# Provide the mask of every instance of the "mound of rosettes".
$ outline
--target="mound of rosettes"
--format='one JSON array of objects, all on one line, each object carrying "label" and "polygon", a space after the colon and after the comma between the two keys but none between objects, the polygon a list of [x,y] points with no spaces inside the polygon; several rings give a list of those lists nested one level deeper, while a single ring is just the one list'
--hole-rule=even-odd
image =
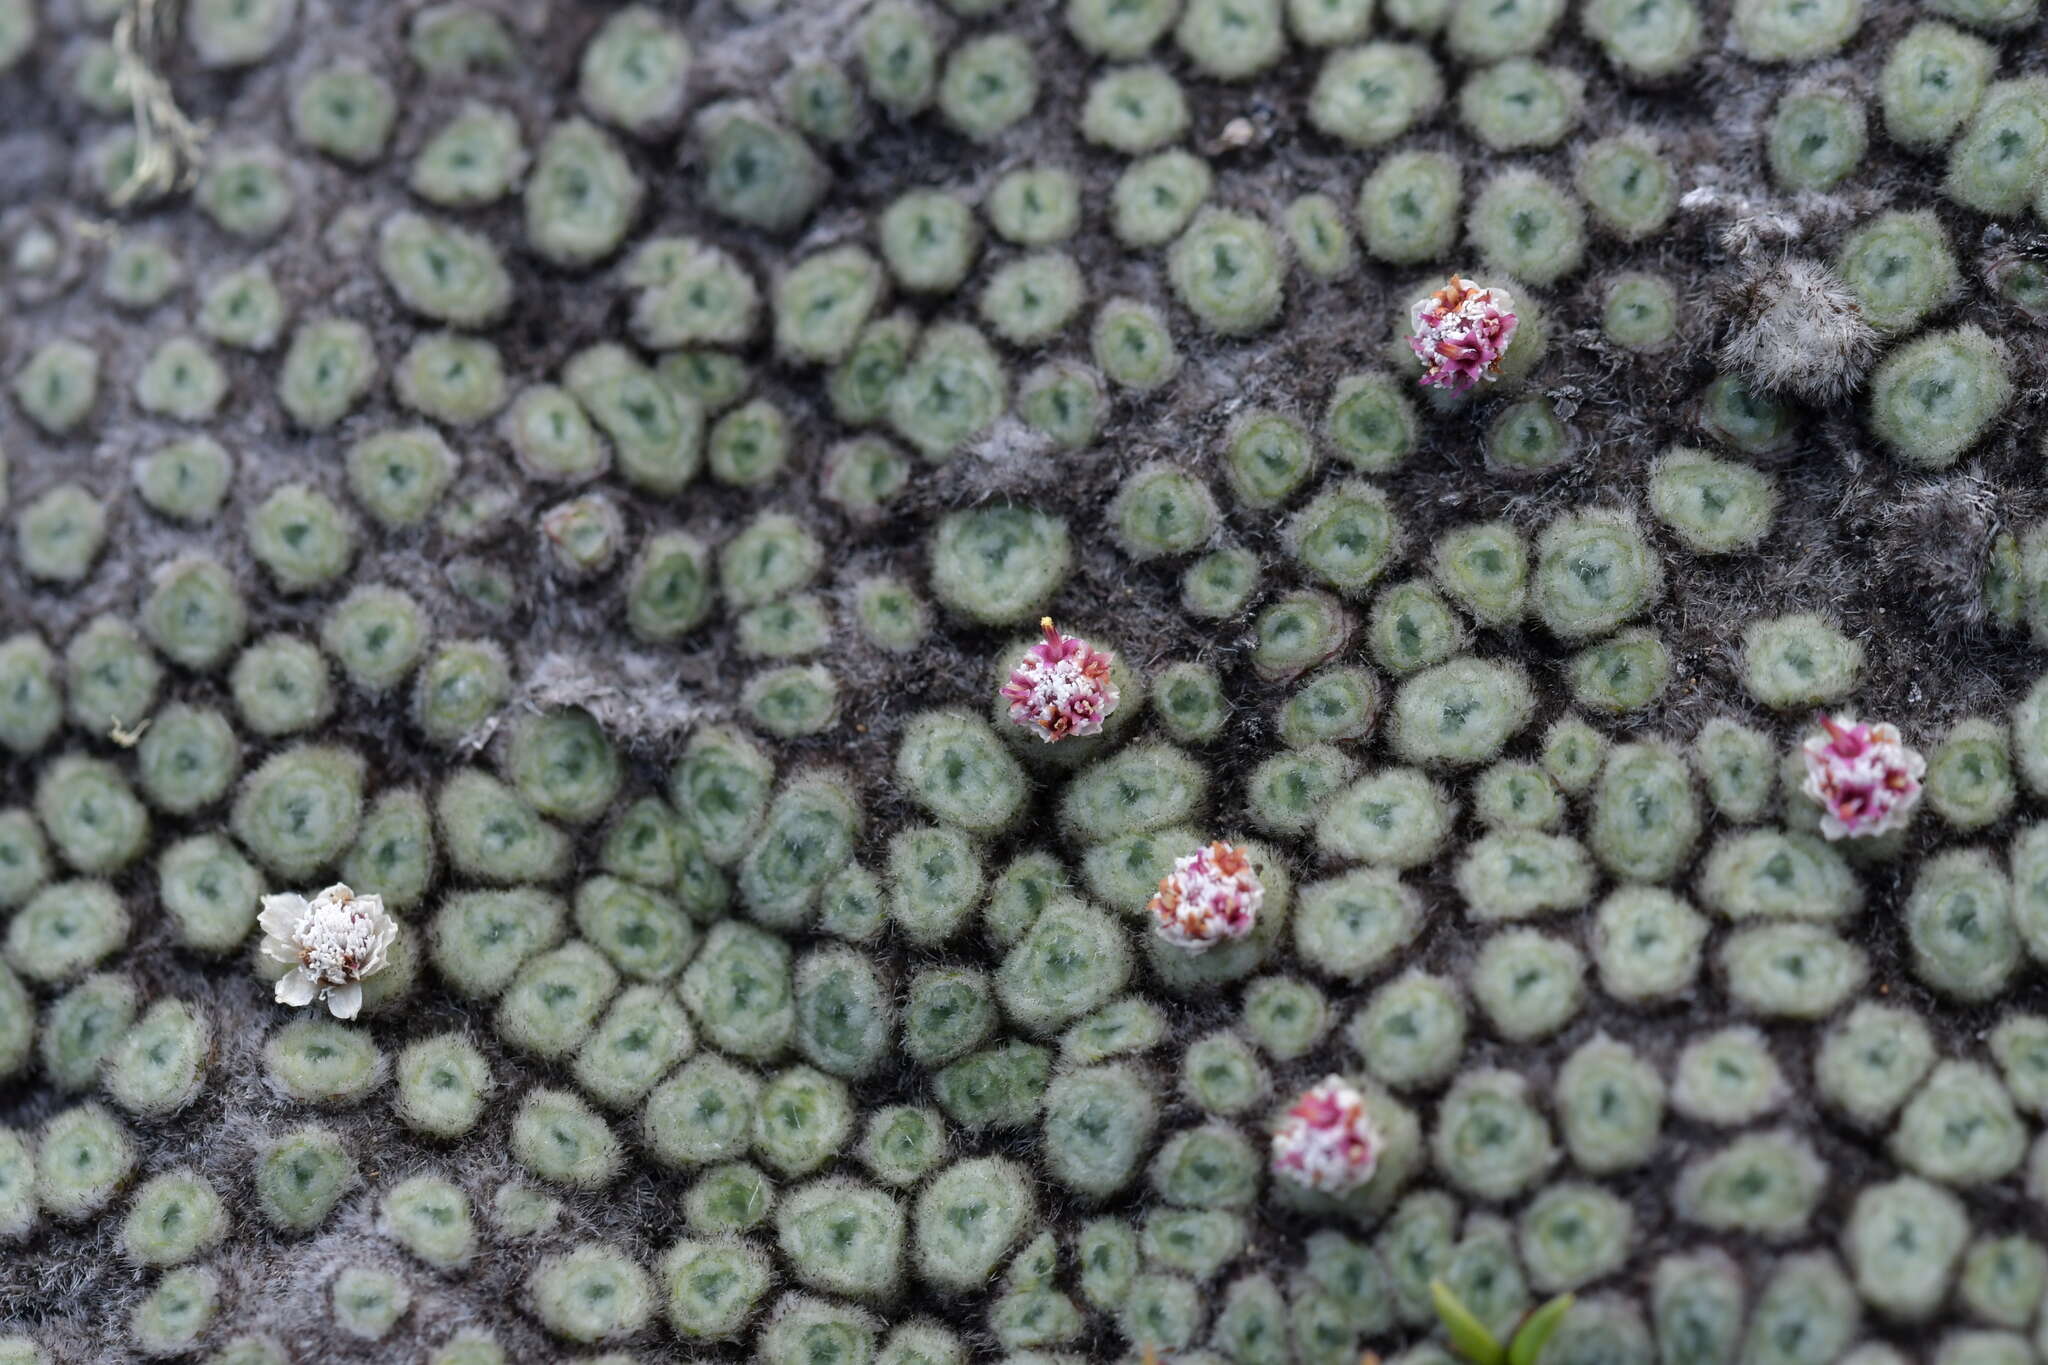
[{"label": "mound of rosettes", "polygon": [[2048,1021],[2032,979],[2048,959],[2048,510],[2040,494],[2048,111],[2037,0],[1383,0],[734,0],[691,6],[262,0],[0,0],[0,1264],[0,1365],[112,1361],[871,1365],[1170,1360],[1195,1365],[2027,1365],[2048,1346]]}]

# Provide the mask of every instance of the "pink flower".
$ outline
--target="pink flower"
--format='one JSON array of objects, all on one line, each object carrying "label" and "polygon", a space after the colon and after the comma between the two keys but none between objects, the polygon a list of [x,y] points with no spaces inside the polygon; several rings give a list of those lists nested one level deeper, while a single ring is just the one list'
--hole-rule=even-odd
[{"label": "pink flower", "polygon": [[1482,379],[1490,381],[1498,377],[1499,363],[1519,323],[1507,292],[1477,285],[1454,274],[1447,285],[1413,307],[1410,347],[1426,368],[1419,382],[1463,392]]},{"label": "pink flower", "polygon": [[1010,703],[1009,714],[1013,723],[1035,730],[1044,742],[1099,733],[1106,718],[1116,709],[1120,695],[1111,675],[1112,655],[1057,631],[1050,617],[1040,620],[1044,639],[1031,645],[1000,692]]},{"label": "pink flower", "polygon": [[264,896],[258,922],[265,935],[262,947],[266,956],[292,967],[276,983],[275,998],[281,1004],[301,1007],[323,999],[336,1019],[354,1019],[362,1006],[362,980],[384,969],[398,929],[377,894],[358,896],[346,885],[335,884],[318,893],[311,901],[292,893]]},{"label": "pink flower", "polygon": [[1808,775],[1802,791],[1824,808],[1821,831],[1828,840],[1879,835],[1903,826],[1919,796],[1926,763],[1922,755],[1902,744],[1899,731],[1890,724],[1868,725],[1822,715],[1818,718],[1826,733],[1806,739],[1802,749]]},{"label": "pink flower", "polygon": [[1263,888],[1245,852],[1218,840],[1175,862],[1173,872],[1163,879],[1149,904],[1160,937],[1193,953],[1204,952],[1222,940],[1242,938],[1253,930],[1263,898]]},{"label": "pink flower", "polygon": [[1272,1171],[1309,1189],[1329,1194],[1343,1194],[1365,1185],[1374,1174],[1384,1141],[1367,1113],[1364,1096],[1340,1076],[1331,1075],[1299,1096],[1270,1139]]}]

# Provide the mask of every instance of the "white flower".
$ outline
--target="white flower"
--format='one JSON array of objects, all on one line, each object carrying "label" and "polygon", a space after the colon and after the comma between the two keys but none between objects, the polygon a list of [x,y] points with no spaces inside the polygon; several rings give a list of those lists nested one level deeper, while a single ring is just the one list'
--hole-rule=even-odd
[{"label": "white flower", "polygon": [[360,982],[384,968],[398,928],[377,895],[357,896],[347,885],[335,884],[321,891],[310,901],[295,893],[264,896],[258,922],[264,932],[263,951],[273,960],[293,967],[276,983],[275,998],[281,1004],[303,1006],[325,999],[335,1018],[354,1019],[361,1008],[363,993]]}]

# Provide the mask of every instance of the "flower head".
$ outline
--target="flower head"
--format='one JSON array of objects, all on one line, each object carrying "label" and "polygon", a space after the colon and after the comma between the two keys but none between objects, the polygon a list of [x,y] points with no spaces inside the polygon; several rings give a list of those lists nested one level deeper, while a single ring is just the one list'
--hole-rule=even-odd
[{"label": "flower head", "polygon": [[276,984],[275,998],[279,1003],[300,1007],[324,999],[336,1018],[353,1019],[362,1007],[361,981],[383,969],[398,929],[377,895],[357,896],[348,886],[335,883],[310,900],[293,893],[264,896],[258,922],[264,932],[263,951],[274,960],[293,967]]},{"label": "flower head", "polygon": [[1372,1179],[1384,1142],[1368,1113],[1364,1096],[1341,1077],[1332,1074],[1303,1093],[1287,1113],[1271,1138],[1271,1165],[1275,1173],[1309,1189],[1340,1195],[1356,1189]]},{"label": "flower head", "polygon": [[1410,347],[1426,367],[1419,383],[1463,391],[1483,379],[1490,381],[1498,377],[1499,363],[1519,323],[1510,297],[1505,291],[1480,286],[1453,274],[1447,285],[1413,307]]},{"label": "flower head", "polygon": [[1161,937],[1191,952],[1204,952],[1221,940],[1242,938],[1254,928],[1265,893],[1247,854],[1227,843],[1217,840],[1176,861],[1172,872],[1162,880],[1149,905]]},{"label": "flower head", "polygon": [[1825,733],[1807,739],[1802,748],[1808,776],[1802,790],[1824,809],[1821,831],[1828,840],[1878,835],[1902,827],[1919,796],[1926,763],[1922,755],[1902,743],[1899,731],[1891,724],[1863,724],[1822,714],[1819,719]]},{"label": "flower head", "polygon": [[1035,730],[1043,742],[1096,734],[1119,703],[1119,691],[1111,676],[1112,654],[1096,649],[1080,639],[1060,634],[1049,617],[1040,620],[1044,638],[1030,646],[1000,692],[1010,703],[1009,714],[1013,723]]}]

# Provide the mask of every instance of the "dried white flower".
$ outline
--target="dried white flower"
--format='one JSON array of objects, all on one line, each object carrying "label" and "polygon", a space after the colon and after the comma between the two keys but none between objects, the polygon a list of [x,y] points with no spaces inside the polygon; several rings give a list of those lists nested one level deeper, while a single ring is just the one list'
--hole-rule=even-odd
[{"label": "dried white flower", "polygon": [[292,967],[276,984],[275,998],[279,1003],[299,1007],[324,999],[335,1018],[354,1019],[360,1010],[363,994],[360,982],[383,969],[398,929],[378,895],[357,896],[347,885],[332,884],[309,901],[295,892],[264,896],[258,922],[264,932],[263,951],[274,960]]},{"label": "dried white flower", "polygon": [[1729,332],[1720,352],[1723,364],[1739,372],[1752,387],[1767,393],[1786,393],[1817,402],[1838,401],[1854,391],[1878,352],[1878,333],[1863,319],[1857,299],[1827,265],[1794,257],[1751,272],[1728,299]]}]

